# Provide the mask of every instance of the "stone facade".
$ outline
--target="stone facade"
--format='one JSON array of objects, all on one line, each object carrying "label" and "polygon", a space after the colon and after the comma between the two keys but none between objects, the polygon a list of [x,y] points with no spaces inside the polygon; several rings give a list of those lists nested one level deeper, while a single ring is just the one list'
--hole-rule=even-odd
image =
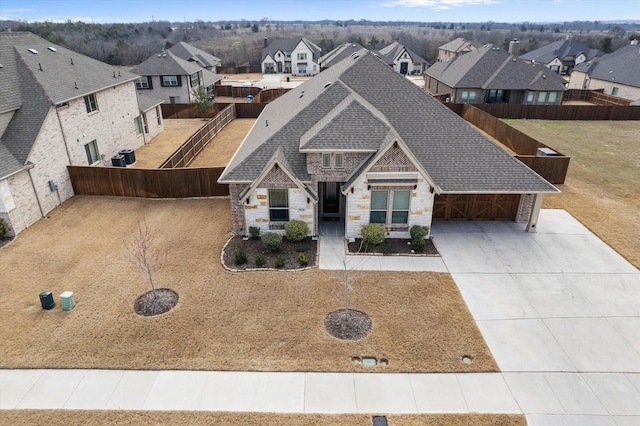
[{"label": "stone facade", "polygon": [[520,198],[520,202],[518,208],[515,221],[521,223],[528,222],[533,206],[534,199],[534,195],[530,194],[522,194]]},{"label": "stone facade", "polygon": [[42,218],[42,217],[29,176],[29,172],[26,169],[2,181],[6,182],[10,196],[10,202],[2,203],[9,208],[0,209],[5,211],[0,213],[0,217],[3,217],[11,227],[16,236],[25,229]]}]

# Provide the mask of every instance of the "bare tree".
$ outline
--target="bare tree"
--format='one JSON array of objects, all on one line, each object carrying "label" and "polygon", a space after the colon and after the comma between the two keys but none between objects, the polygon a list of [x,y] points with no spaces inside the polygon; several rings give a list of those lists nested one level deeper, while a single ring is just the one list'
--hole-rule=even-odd
[{"label": "bare tree", "polygon": [[126,257],[129,262],[132,269],[140,270],[146,273],[150,283],[155,300],[157,298],[155,286],[151,272],[158,270],[163,267],[166,262],[167,253],[166,250],[155,245],[155,233],[148,227],[145,219],[138,220],[138,228],[137,233],[128,240],[123,241],[126,248]]}]

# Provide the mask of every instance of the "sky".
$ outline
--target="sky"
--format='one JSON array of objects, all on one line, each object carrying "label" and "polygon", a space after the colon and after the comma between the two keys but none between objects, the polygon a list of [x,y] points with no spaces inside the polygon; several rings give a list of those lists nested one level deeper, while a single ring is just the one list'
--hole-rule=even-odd
[{"label": "sky", "polygon": [[339,0],[130,0],[0,0],[0,19],[35,21],[64,21],[68,20],[98,23],[146,22],[154,20],[181,21],[259,20],[263,18],[285,21],[298,20],[314,21],[327,19],[332,20],[364,19],[373,21],[466,22],[556,22],[580,20],[596,21],[621,20],[640,20],[640,0]]}]

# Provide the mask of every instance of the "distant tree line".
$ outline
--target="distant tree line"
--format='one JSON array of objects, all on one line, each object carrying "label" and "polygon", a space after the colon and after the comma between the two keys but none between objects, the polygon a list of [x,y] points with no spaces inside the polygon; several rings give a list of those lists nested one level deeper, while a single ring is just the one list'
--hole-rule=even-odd
[{"label": "distant tree line", "polygon": [[605,52],[613,51],[626,44],[633,38],[640,39],[640,22],[630,23],[610,23],[595,21],[581,21],[546,24],[524,22],[515,24],[491,22],[477,23],[426,22],[380,22],[364,20],[328,21],[309,22],[301,21],[271,21],[265,18],[259,21],[248,20],[207,22],[203,21],[172,23],[168,21],[159,21],[123,24],[96,24],[68,21],[61,23],[47,22],[1,21],[0,28],[8,28],[14,31],[30,31],[52,42],[113,65],[136,65],[152,55],[180,41],[186,41],[221,58],[224,65],[231,66],[260,62],[264,36],[268,36],[269,41],[303,36],[320,46],[325,54],[343,42],[358,43],[370,49],[378,50],[394,41],[398,41],[430,62],[436,62],[438,46],[459,37],[485,44],[490,43],[507,49],[510,40],[516,38],[520,41],[518,54],[522,54],[567,36],[592,48],[597,48]]}]

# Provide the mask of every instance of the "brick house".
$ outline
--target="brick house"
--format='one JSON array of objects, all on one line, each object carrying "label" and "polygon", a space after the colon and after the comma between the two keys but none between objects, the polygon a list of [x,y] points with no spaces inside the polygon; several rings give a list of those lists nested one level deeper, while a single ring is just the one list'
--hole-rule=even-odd
[{"label": "brick house", "polygon": [[138,76],[53,44],[30,33],[6,32],[0,34],[0,87],[2,91],[0,98],[0,217],[9,223],[15,235],[45,216],[62,202],[74,195],[67,169],[67,165],[110,165],[109,159],[123,149],[136,149],[163,130],[163,124],[157,102],[136,97],[135,81]]},{"label": "brick house", "polygon": [[321,54],[321,48],[306,39],[302,37],[294,39],[278,40],[271,43],[265,36],[261,63],[263,74],[279,73],[291,74],[295,76],[312,76],[320,73],[320,66],[319,62]]},{"label": "brick house", "polygon": [[563,40],[559,40],[519,56],[519,58],[530,63],[539,63],[544,65],[556,73],[563,75],[569,75],[576,66],[584,62],[593,60],[603,55],[600,50],[590,48],[582,44],[568,38]]},{"label": "brick house", "polygon": [[443,45],[438,47],[438,55],[437,62],[447,62],[457,57],[470,52],[476,49],[482,45],[478,42],[472,41],[468,41],[463,38],[457,38]]},{"label": "brick house", "polygon": [[430,64],[423,58],[419,56],[419,55],[398,42],[394,42],[379,51],[379,54],[387,58],[396,72],[404,75],[409,74],[414,75],[423,74]]},{"label": "brick house", "polygon": [[531,64],[519,59],[500,48],[489,44],[446,62],[438,62],[427,69],[425,79],[425,90],[434,95],[449,95],[449,101],[453,103],[497,103],[543,105],[561,105],[567,81],[541,64]]},{"label": "brick house", "polygon": [[534,231],[542,194],[559,192],[556,188],[494,143],[475,128],[390,67],[372,53],[362,49],[358,55],[350,56],[279,98],[266,107],[220,177],[219,183],[229,184],[234,231],[235,235],[247,235],[250,226],[257,226],[263,231],[281,232],[287,220],[298,219],[305,221],[314,234],[319,233],[319,225],[323,220],[344,221],[346,237],[358,237],[362,225],[372,222],[385,224],[389,237],[406,238],[412,225],[431,226],[432,220],[484,219],[529,221],[529,229]]}]

